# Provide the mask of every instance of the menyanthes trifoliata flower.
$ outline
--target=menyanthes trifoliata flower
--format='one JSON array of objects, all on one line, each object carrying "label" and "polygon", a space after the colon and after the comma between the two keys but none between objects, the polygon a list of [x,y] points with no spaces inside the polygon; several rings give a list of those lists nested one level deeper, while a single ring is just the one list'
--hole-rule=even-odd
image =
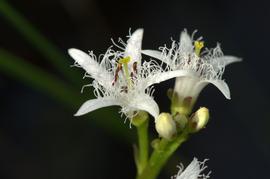
[{"label": "menyanthes trifoliata flower", "polygon": [[177,174],[178,175],[173,176],[172,179],[205,179],[210,178],[210,172],[207,174],[206,175],[201,173],[202,172],[208,167],[204,165],[206,164],[204,163],[208,160],[207,159],[202,162],[198,161],[197,157],[196,159],[195,157],[192,162],[187,166],[185,170],[183,164],[181,164],[178,166],[179,170]]},{"label": "menyanthes trifoliata flower", "polygon": [[90,99],[83,104],[75,115],[75,116],[79,116],[103,107],[118,105],[122,107],[121,112],[125,114],[129,119],[136,115],[138,111],[145,111],[152,115],[156,119],[160,111],[159,110],[158,106],[152,97],[153,89],[151,85],[177,76],[177,72],[167,72],[163,73],[161,66],[153,61],[141,63],[141,49],[143,34],[143,29],[139,29],[127,37],[129,37],[127,44],[120,39],[121,44],[125,47],[118,46],[115,42],[114,45],[124,51],[114,51],[111,46],[104,55],[100,55],[98,59],[91,51],[89,55],[80,50],[72,48],[68,50],[69,54],[76,61],[75,65],[83,68],[86,72],[86,77],[90,77],[94,79],[92,83],[85,86],[92,86],[94,89],[94,93],[97,99]]},{"label": "menyanthes trifoliata flower", "polygon": [[227,84],[222,78],[226,65],[236,62],[241,61],[241,59],[233,56],[224,56],[219,44],[215,48],[202,50],[204,46],[204,42],[201,41],[202,38],[195,40],[192,39],[194,34],[190,37],[185,29],[181,34],[180,41],[179,43],[175,41],[172,42],[171,48],[164,47],[160,47],[161,51],[149,50],[143,50],[142,53],[160,60],[166,64],[169,70],[174,71],[179,71],[179,75],[176,79],[173,96],[172,97],[172,112],[175,113],[189,114],[198,96],[201,91],[207,84],[211,83],[217,87],[223,94],[227,99],[230,99],[230,92]]}]

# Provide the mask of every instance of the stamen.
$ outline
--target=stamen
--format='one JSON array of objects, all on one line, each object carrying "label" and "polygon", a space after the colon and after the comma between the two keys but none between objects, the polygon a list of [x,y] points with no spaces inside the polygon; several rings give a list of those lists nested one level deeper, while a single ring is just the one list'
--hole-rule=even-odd
[{"label": "stamen", "polygon": [[194,44],[195,50],[195,54],[199,57],[200,56],[200,52],[201,50],[204,46],[204,42],[202,41],[195,41]]},{"label": "stamen", "polygon": [[119,64],[117,64],[117,68],[115,72],[114,79],[112,84],[114,87],[114,85],[117,81],[118,79],[118,75],[121,70],[122,70],[122,66],[119,62]]},{"label": "stamen", "polygon": [[137,73],[137,62],[134,62],[133,65],[133,71],[136,75]]},{"label": "stamen", "polygon": [[134,84],[134,81],[135,77],[133,72],[130,73],[132,84]]}]

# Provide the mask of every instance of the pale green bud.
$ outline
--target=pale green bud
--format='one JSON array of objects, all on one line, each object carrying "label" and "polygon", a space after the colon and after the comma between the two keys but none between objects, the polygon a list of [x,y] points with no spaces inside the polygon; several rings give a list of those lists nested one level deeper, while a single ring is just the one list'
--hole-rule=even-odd
[{"label": "pale green bud", "polygon": [[186,115],[181,114],[177,113],[173,118],[175,120],[177,128],[178,131],[182,131],[186,126],[188,122],[188,120],[186,116]]},{"label": "pale green bud", "polygon": [[151,143],[151,145],[153,149],[158,149],[160,142],[160,140],[161,139],[158,138],[154,139]]},{"label": "pale green bud", "polygon": [[192,132],[196,132],[204,128],[208,122],[209,118],[209,110],[207,108],[203,107],[200,108],[200,109],[196,111],[194,115],[191,117],[190,122],[190,131]]},{"label": "pale green bud", "polygon": [[171,115],[168,113],[161,113],[156,120],[155,125],[157,131],[160,136],[164,138],[169,140],[173,138],[176,134],[177,133],[175,121],[173,120]]}]

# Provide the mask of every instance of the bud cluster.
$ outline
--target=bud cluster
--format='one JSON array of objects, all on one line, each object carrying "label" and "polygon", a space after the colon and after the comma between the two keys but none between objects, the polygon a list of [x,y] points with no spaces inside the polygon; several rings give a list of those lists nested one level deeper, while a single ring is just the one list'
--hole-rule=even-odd
[{"label": "bud cluster", "polygon": [[181,133],[185,130],[189,133],[194,133],[199,131],[205,127],[208,122],[209,118],[209,110],[205,107],[201,107],[194,113],[189,117],[187,115],[178,113],[172,116],[171,114],[167,113],[161,113],[156,120],[155,125],[157,133],[158,131],[159,136],[163,138],[168,140],[172,140],[175,137],[180,133]]}]

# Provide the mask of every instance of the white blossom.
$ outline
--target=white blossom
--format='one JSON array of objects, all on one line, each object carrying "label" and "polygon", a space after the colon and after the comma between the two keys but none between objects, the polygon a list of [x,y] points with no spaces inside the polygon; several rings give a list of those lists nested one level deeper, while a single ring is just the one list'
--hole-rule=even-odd
[{"label": "white blossom", "polygon": [[205,162],[208,160],[206,159],[202,162],[198,161],[197,157],[196,159],[195,157],[192,162],[187,166],[185,170],[184,169],[183,164],[180,163],[179,167],[178,165],[179,170],[177,174],[171,178],[174,179],[206,179],[210,178],[210,172],[209,171],[207,175],[201,173],[208,167],[205,164]]},{"label": "white blossom", "polygon": [[228,99],[230,99],[230,92],[229,88],[227,84],[222,78],[226,65],[236,62],[241,61],[241,59],[233,56],[224,56],[219,44],[215,48],[211,49],[206,49],[200,52],[204,45],[200,38],[196,40],[193,40],[194,32],[190,38],[186,30],[181,33],[180,42],[172,41],[170,49],[165,46],[160,48],[161,51],[149,50],[143,50],[142,53],[160,60],[167,65],[167,68],[171,71],[178,71],[180,75],[176,79],[174,91],[178,96],[182,102],[186,99],[192,99],[192,103],[194,103],[202,89],[208,84],[210,83],[216,86],[224,95]]},{"label": "white blossom", "polygon": [[141,63],[141,49],[143,34],[143,29],[137,29],[134,33],[129,35],[129,38],[126,45],[121,39],[119,40],[122,46],[112,43],[123,51],[114,51],[111,46],[105,53],[97,58],[93,53],[87,54],[80,50],[72,48],[68,50],[71,57],[75,60],[75,64],[83,68],[86,72],[86,77],[90,77],[94,79],[92,83],[85,86],[90,86],[94,87],[94,93],[97,99],[90,99],[83,104],[75,115],[75,116],[79,116],[100,108],[115,105],[121,106],[121,112],[131,119],[139,110],[146,111],[156,119],[159,114],[159,108],[152,96],[153,90],[152,85],[176,76],[178,72],[167,72],[163,73],[161,66],[153,61]]}]

